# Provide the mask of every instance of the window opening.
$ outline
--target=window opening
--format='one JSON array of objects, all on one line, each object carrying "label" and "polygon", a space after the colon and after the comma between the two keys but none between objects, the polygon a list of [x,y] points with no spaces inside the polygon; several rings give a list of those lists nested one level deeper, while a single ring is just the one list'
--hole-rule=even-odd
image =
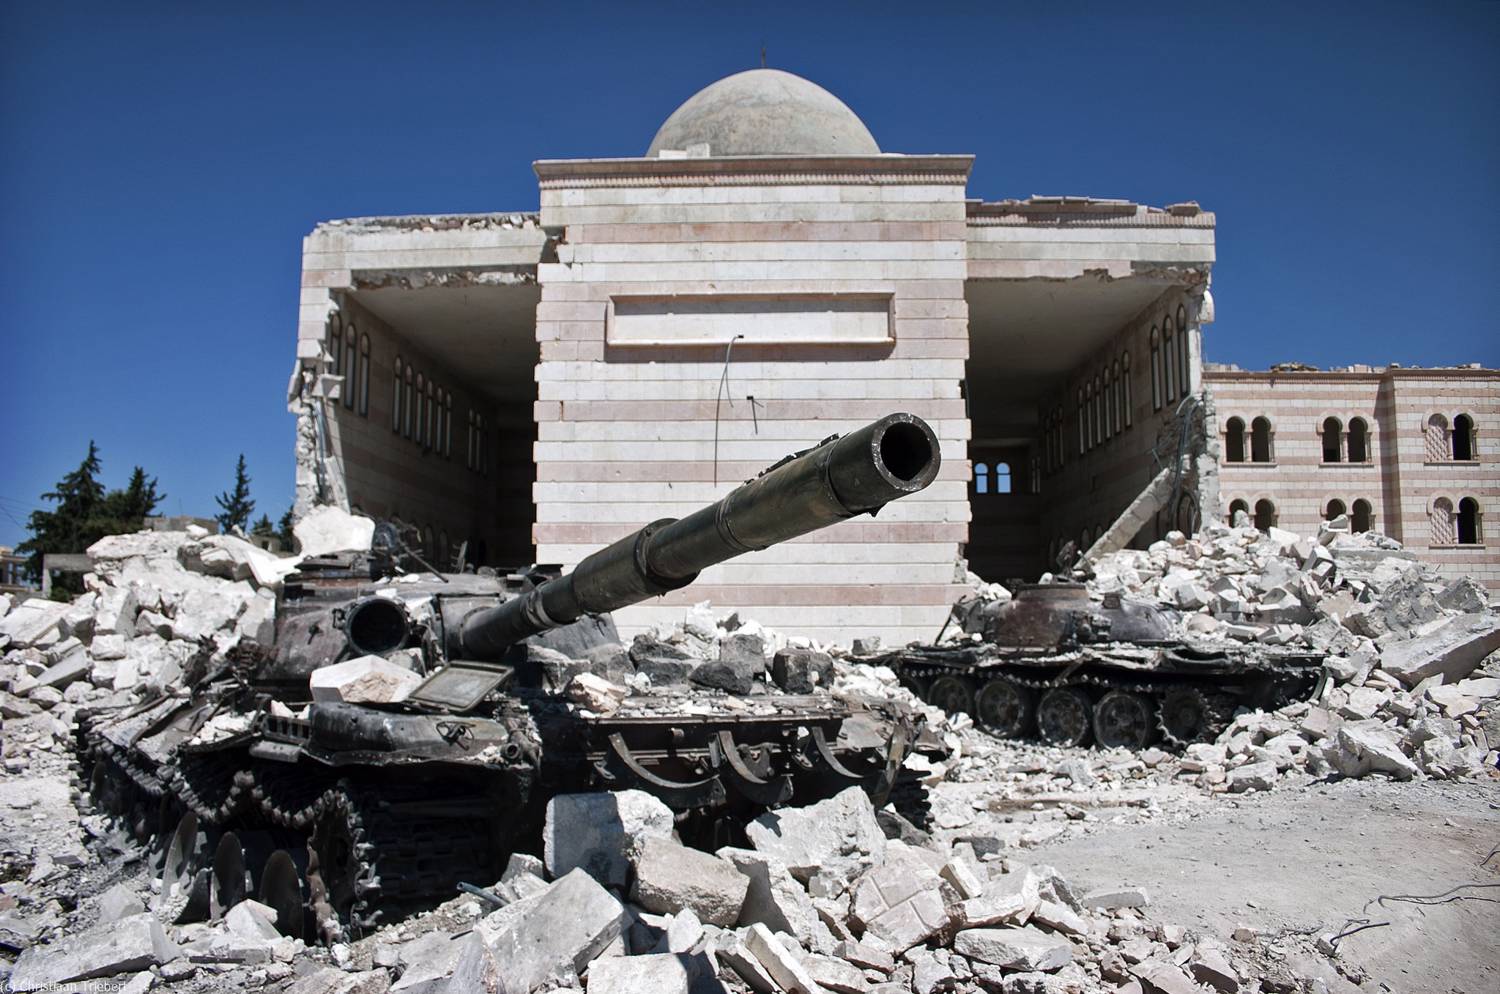
[{"label": "window opening", "polygon": [[1452,458],[1456,461],[1470,461],[1474,459],[1474,435],[1472,418],[1465,414],[1459,414],[1454,418],[1452,436]]},{"label": "window opening", "polygon": [[1368,426],[1364,419],[1356,417],[1349,422],[1347,435],[1348,461],[1352,463],[1363,463],[1370,460]]},{"label": "window opening", "polygon": [[1338,418],[1330,416],[1324,420],[1322,427],[1322,462],[1327,463],[1337,463],[1341,461],[1342,439],[1342,425]]},{"label": "window opening", "polygon": [[1258,463],[1269,463],[1273,461],[1271,424],[1267,418],[1262,416],[1254,419],[1252,423],[1251,454],[1251,461]]},{"label": "window opening", "polygon": [[1356,534],[1371,531],[1372,508],[1369,501],[1362,499],[1356,499],[1352,506],[1351,523],[1352,529]]},{"label": "window opening", "polygon": [[1457,517],[1456,530],[1457,543],[1469,545],[1479,544],[1481,540],[1480,527],[1480,517],[1478,503],[1473,497],[1467,497],[1460,500]]}]

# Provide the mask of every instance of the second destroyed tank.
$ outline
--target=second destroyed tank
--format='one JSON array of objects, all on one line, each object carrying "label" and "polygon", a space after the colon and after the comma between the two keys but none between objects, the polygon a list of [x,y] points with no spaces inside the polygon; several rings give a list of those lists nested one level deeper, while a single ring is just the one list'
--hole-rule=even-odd
[{"label": "second destroyed tank", "polygon": [[[280,593],[274,646],[200,655],[178,687],[125,708],[80,715],[79,744],[90,792],[142,838],[157,837],[164,888],[186,894],[185,922],[221,911],[251,893],[276,910],[283,933],[332,941],[365,932],[410,909],[451,897],[460,883],[496,881],[510,852],[538,845],[547,801],[560,793],[634,788],[652,793],[674,810],[683,841],[711,847],[738,840],[748,818],[795,798],[803,804],[858,785],[883,804],[917,730],[910,715],[890,703],[849,701],[824,693],[782,693],[759,677],[732,694],[674,681],[657,668],[649,690],[628,694],[622,684],[643,685],[608,613],[692,583],[701,569],[879,508],[929,485],[940,467],[938,440],[921,418],[897,413],[790,457],[716,502],[682,519],[654,521],[559,575],[401,574],[390,546],[304,560]],[[802,692],[813,688],[783,674],[782,684]]]},{"label": "second destroyed tank", "polygon": [[950,713],[967,712],[979,726],[1005,738],[1038,737],[1048,744],[1142,748],[1159,741],[1174,747],[1216,739],[1239,707],[1272,709],[1313,695],[1322,676],[1323,654],[1264,645],[1195,641],[1182,637],[1177,612],[1110,593],[1095,602],[1084,584],[1061,582],[1018,587],[1011,601],[967,597],[955,605],[949,624],[958,622],[960,637],[936,644],[910,646],[863,661],[888,665],[915,694]]}]

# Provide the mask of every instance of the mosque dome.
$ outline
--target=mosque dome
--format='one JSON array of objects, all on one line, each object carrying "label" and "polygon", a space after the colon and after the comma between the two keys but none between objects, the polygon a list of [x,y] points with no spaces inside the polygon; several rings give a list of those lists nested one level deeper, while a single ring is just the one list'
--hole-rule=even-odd
[{"label": "mosque dome", "polygon": [[707,143],[711,156],[800,155],[873,155],[881,152],[871,133],[849,107],[825,89],[801,77],[779,70],[761,68],[738,73],[709,84],[676,109],[657,131],[646,156],[655,157],[663,150],[683,150],[695,144]]}]

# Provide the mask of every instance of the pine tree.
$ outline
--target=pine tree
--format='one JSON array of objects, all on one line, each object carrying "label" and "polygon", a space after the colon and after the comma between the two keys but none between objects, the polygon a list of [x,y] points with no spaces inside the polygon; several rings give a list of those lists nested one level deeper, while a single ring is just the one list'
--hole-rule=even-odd
[{"label": "pine tree", "polygon": [[288,552],[294,551],[296,547],[295,542],[294,525],[295,521],[294,506],[290,506],[279,520],[278,525],[277,535],[281,542],[282,549]]},{"label": "pine tree", "polygon": [[276,531],[267,515],[262,514],[250,530],[251,535],[258,538],[272,538],[276,537]]},{"label": "pine tree", "polygon": [[247,472],[243,453],[238,457],[233,488],[215,498],[223,513],[215,516],[223,533],[230,533],[235,527],[244,530],[254,509],[255,505],[249,496],[250,479]]}]

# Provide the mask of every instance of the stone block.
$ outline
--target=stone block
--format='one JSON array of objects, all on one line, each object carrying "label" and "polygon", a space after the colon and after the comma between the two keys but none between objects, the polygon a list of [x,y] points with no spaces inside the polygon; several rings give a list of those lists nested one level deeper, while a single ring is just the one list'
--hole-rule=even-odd
[{"label": "stone block", "polygon": [[802,959],[802,964],[811,978],[824,990],[832,991],[836,994],[864,994],[869,989],[863,971],[841,958],[816,954],[810,954]]},{"label": "stone block", "polygon": [[1080,902],[1085,908],[1108,910],[1127,908],[1144,908],[1150,904],[1148,892],[1143,888],[1116,888],[1093,891],[1080,898]]},{"label": "stone block", "polygon": [[631,891],[632,901],[644,909],[662,914],[674,914],[690,907],[704,924],[732,927],[739,919],[751,881],[729,862],[716,856],[686,847],[670,839],[647,837],[637,848],[634,859],[635,878]]},{"label": "stone block", "polygon": [[85,649],[80,644],[36,677],[39,686],[64,690],[75,681],[87,679],[92,669],[93,663]]},{"label": "stone block", "polygon": [[324,505],[313,509],[292,527],[298,546],[298,550],[303,557],[309,557],[344,551],[369,551],[374,533],[374,521],[369,518],[355,515],[333,506]]},{"label": "stone block", "polygon": [[1231,792],[1239,793],[1248,790],[1268,790],[1276,784],[1278,766],[1276,762],[1267,760],[1247,763],[1228,772],[1228,785]]},{"label": "stone block", "polygon": [[1381,655],[1381,668],[1411,687],[1432,675],[1440,675],[1448,682],[1455,682],[1468,676],[1486,656],[1500,648],[1500,616],[1482,613],[1455,617],[1431,633],[1387,646]]},{"label": "stone block", "polygon": [[818,984],[798,959],[762,924],[755,924],[743,933],[743,943],[768,974],[786,994],[821,994]]},{"label": "stone block", "polygon": [[1089,928],[1088,922],[1080,915],[1062,903],[1044,900],[1040,902],[1036,910],[1031,916],[1031,920],[1054,931],[1074,936],[1087,935]]},{"label": "stone block", "polygon": [[773,681],[785,692],[795,694],[810,694],[818,687],[830,687],[833,681],[833,660],[828,654],[814,650],[788,647],[777,652],[773,660],[771,672]]},{"label": "stone block", "polygon": [[1345,776],[1354,777],[1362,776],[1369,772],[1385,772],[1399,780],[1408,780],[1420,773],[1416,764],[1403,753],[1394,733],[1377,722],[1347,723],[1339,729],[1332,748],[1325,747],[1324,754],[1332,766]]},{"label": "stone block", "polygon": [[853,940],[845,940],[838,943],[834,949],[833,954],[864,970],[873,970],[887,975],[895,970],[895,959],[887,952]]},{"label": "stone block", "polygon": [[949,923],[949,916],[941,893],[942,877],[912,847],[893,841],[887,844],[884,861],[868,870],[855,882],[851,907],[851,919],[864,929],[866,937],[872,937],[894,952],[904,951],[945,928]]},{"label": "stone block", "polygon": [[723,934],[715,947],[715,955],[755,994],[781,994],[782,989],[775,979],[769,974],[759,960],[746,946],[734,932]]},{"label": "stone block", "polygon": [[798,880],[805,882],[815,873],[821,870],[850,878],[884,851],[886,842],[868,797],[861,788],[850,787],[832,798],[801,808],[791,808],[765,813],[746,826],[746,836],[755,850],[776,856]]},{"label": "stone block", "polygon": [[764,924],[774,932],[785,932],[810,946],[817,934],[818,914],[808,893],[778,858],[767,853],[725,846],[716,854],[730,863],[749,880],[749,885],[737,924],[743,926],[759,923]]},{"label": "stone block", "polygon": [[136,893],[122,884],[116,884],[108,888],[99,898],[98,920],[102,923],[118,921],[145,912],[145,906]]},{"label": "stone block", "polygon": [[349,703],[397,703],[406,699],[424,679],[418,674],[378,656],[369,655],[314,669],[308,678],[313,701],[341,701]]},{"label": "stone block", "polygon": [[724,991],[711,961],[703,954],[670,953],[620,957],[600,957],[588,967],[588,994],[711,994]]},{"label": "stone block", "polygon": [[595,714],[608,716],[617,710],[620,704],[629,694],[627,688],[615,684],[604,678],[590,672],[581,672],[572,676],[566,687],[566,695],[570,701]]},{"label": "stone block", "polygon": [[168,940],[160,922],[152,914],[142,913],[111,922],[104,922],[84,931],[65,936],[50,945],[29,947],[17,958],[8,984],[12,990],[32,990],[49,986],[140,971],[176,958],[180,953],[176,946]]},{"label": "stone block", "polygon": [[965,860],[955,859],[946,863],[940,872],[941,877],[952,885],[960,898],[965,900],[979,897],[984,891],[984,883]]},{"label": "stone block", "polygon": [[954,938],[953,949],[961,955],[1007,969],[1032,972],[1048,972],[1062,968],[1072,962],[1072,944],[1066,939],[1048,934],[1030,926],[1019,928],[979,928],[960,931]]},{"label": "stone block", "polygon": [[575,869],[558,880],[545,892],[526,900],[525,907],[493,932],[487,946],[497,962],[504,965],[499,988],[502,994],[528,994],[550,981],[581,973],[600,952],[620,937],[630,914],[624,906],[582,869]]},{"label": "stone block", "polygon": [[71,607],[69,603],[32,598],[12,608],[0,621],[0,637],[9,637],[12,648],[22,648],[40,643],[49,637],[58,635],[58,624]]},{"label": "stone block", "polygon": [[672,810],[653,795],[637,790],[557,795],[546,806],[543,836],[544,865],[548,874],[556,879],[579,867],[605,886],[623,889],[628,882],[630,869],[629,852],[648,838],[670,839],[674,824]]}]

